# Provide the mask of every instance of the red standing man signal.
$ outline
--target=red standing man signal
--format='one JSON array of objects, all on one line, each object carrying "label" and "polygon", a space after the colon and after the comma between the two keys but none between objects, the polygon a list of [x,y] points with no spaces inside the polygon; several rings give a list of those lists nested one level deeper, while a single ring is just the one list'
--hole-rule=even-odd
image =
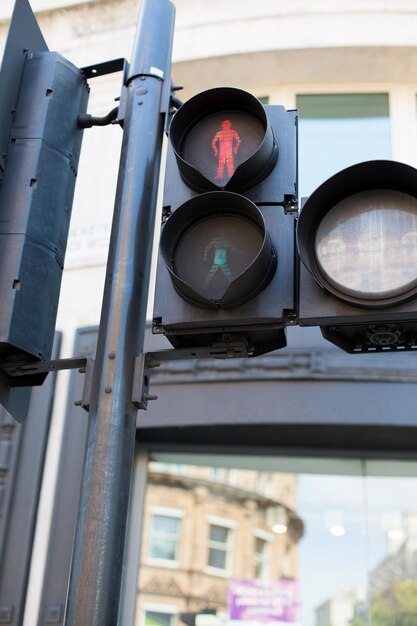
[{"label": "red standing man signal", "polygon": [[222,179],[224,175],[224,170],[226,166],[229,179],[234,173],[234,159],[233,154],[237,154],[241,140],[236,130],[231,128],[232,122],[229,120],[224,120],[221,125],[222,130],[218,131],[214,137],[211,144],[215,155],[219,157],[217,173],[215,177],[216,180]]}]

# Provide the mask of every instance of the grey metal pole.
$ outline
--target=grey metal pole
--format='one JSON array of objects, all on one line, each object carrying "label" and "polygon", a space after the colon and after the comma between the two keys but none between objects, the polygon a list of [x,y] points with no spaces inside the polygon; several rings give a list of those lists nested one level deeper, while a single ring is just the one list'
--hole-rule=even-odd
[{"label": "grey metal pole", "polygon": [[175,10],[169,0],[143,0],[142,8],[124,100],[126,104],[123,139],[97,349],[90,404],[88,442],[65,617],[65,626],[113,626],[117,625],[130,486],[134,454],[137,410],[131,401],[135,357],[143,351],[152,243],[164,121],[163,111],[169,106],[171,56]]}]

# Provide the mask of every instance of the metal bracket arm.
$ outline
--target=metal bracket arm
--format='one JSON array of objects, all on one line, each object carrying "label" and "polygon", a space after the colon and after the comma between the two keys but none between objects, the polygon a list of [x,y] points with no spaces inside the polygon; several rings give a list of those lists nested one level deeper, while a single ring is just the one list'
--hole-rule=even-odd
[{"label": "metal bracket arm", "polygon": [[81,400],[74,401],[74,404],[81,407],[88,412],[90,407],[92,384],[94,369],[95,359],[88,357],[86,360],[86,364],[84,369],[79,371],[85,374],[82,395]]},{"label": "metal bracket arm", "polygon": [[[184,360],[214,358],[220,359],[241,358],[248,357],[248,348],[245,342],[237,341],[226,344],[214,344],[209,348],[171,349],[156,351],[138,355],[135,359],[132,395],[132,403],[139,409],[146,410],[148,401],[158,398],[149,393],[150,377],[150,369],[160,366],[161,362]],[[85,375],[82,398],[74,403],[88,411],[90,406],[91,387],[94,368],[94,359],[87,357],[76,357],[48,361],[28,362],[5,362],[0,365],[0,372],[6,375],[11,385],[16,387],[41,385],[49,372],[71,369],[77,369]]]},{"label": "metal bracket arm", "polygon": [[150,376],[150,369],[161,366],[161,362],[184,360],[214,358],[220,359],[245,358],[249,356],[247,343],[243,341],[237,341],[226,344],[213,344],[211,348],[169,349],[156,351],[138,355],[135,360],[135,364],[132,395],[132,403],[139,409],[146,410],[148,401],[157,399],[157,396],[149,394]]},{"label": "metal bracket arm", "polygon": [[5,362],[1,363],[0,368],[9,377],[13,379],[25,377],[35,374],[40,374],[69,369],[78,369],[82,370],[86,368],[87,357],[76,357],[74,358],[69,358],[46,361],[26,362]]}]

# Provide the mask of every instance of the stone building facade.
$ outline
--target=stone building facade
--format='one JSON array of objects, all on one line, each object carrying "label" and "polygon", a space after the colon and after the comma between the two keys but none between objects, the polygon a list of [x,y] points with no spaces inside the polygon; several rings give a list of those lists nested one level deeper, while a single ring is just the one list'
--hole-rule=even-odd
[{"label": "stone building facade", "polygon": [[[214,469],[182,465],[177,467],[170,465],[163,467],[154,463],[150,465],[143,530],[142,553],[138,589],[137,620],[146,619],[147,615],[165,611],[171,616],[170,625],[183,612],[200,613],[205,609],[212,609],[217,613],[227,615],[228,579],[240,579],[269,582],[281,579],[297,580],[297,545],[303,534],[303,523],[294,509],[296,492],[296,477],[291,475],[264,475],[253,471]],[[278,510],[282,522],[281,527],[273,529]],[[266,496],[265,491],[273,492],[273,496]]]}]

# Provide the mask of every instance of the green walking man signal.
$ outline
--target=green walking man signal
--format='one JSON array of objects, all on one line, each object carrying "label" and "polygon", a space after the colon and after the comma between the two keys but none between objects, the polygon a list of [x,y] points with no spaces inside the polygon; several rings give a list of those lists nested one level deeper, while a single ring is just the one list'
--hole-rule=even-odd
[{"label": "green walking man signal", "polygon": [[239,254],[239,251],[229,239],[225,236],[221,235],[212,239],[211,240],[206,247],[204,253],[204,261],[207,261],[210,250],[214,247],[214,255],[213,262],[209,270],[206,278],[204,282],[204,289],[206,289],[218,271],[221,270],[227,280],[230,282],[232,278],[232,272],[229,265],[227,257],[228,256],[227,251],[229,249]]}]

